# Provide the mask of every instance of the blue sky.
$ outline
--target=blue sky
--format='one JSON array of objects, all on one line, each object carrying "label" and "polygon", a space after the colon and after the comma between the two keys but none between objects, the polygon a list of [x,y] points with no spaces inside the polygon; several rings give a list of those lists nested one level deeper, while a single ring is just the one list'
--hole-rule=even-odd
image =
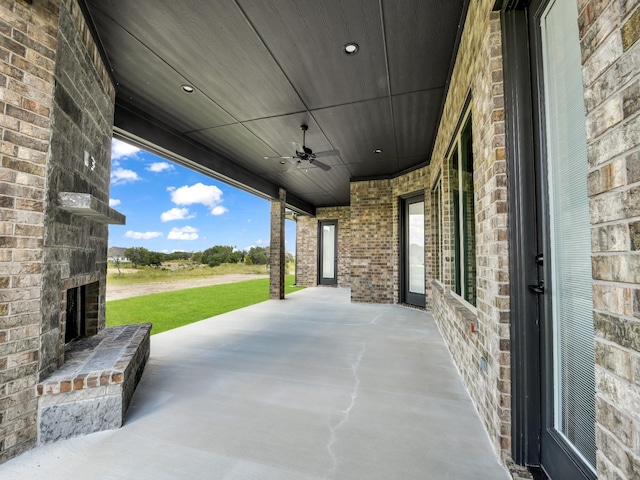
[{"label": "blue sky", "polygon": [[[113,140],[110,200],[110,206],[127,216],[125,226],[109,226],[109,246],[128,247],[144,247],[150,250],[169,253],[177,250],[186,251],[201,251],[214,245],[226,245],[235,246],[240,250],[247,250],[252,246],[265,246],[269,245],[270,219],[270,205],[268,201],[117,140]],[[295,223],[286,220],[286,251],[295,253]]]}]

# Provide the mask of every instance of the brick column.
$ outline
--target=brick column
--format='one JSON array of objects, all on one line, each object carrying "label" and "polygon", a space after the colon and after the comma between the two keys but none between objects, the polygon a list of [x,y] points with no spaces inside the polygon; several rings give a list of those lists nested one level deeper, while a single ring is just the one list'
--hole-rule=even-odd
[{"label": "brick column", "polygon": [[279,199],[271,201],[271,222],[270,255],[270,299],[284,299],[285,253],[285,228],[284,224],[285,218],[285,210],[286,190],[280,188],[279,193]]}]

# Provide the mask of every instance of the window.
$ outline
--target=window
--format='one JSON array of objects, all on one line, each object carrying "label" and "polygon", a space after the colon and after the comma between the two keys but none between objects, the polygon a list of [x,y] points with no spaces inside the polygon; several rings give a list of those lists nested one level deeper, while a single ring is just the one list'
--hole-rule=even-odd
[{"label": "window", "polygon": [[449,159],[451,167],[451,180],[453,215],[453,223],[454,249],[453,255],[454,265],[454,291],[472,305],[476,306],[476,265],[475,242],[475,219],[473,175],[472,126],[471,117],[469,114],[463,123],[463,127],[455,139]]},{"label": "window", "polygon": [[442,234],[442,179],[439,177],[432,191],[432,201],[433,223],[434,229],[433,233],[434,269],[434,278],[442,283],[443,281],[442,249],[443,251]]}]

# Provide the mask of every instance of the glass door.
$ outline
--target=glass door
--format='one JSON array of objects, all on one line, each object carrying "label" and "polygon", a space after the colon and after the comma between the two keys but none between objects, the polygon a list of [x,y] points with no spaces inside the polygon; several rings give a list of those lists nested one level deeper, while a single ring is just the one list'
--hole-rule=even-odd
[{"label": "glass door", "polygon": [[596,478],[594,340],[589,203],[587,188],[588,165],[580,47],[577,18],[578,14],[575,0],[534,1],[530,12],[535,30],[537,49],[538,94],[543,110],[540,114],[541,146],[537,166],[539,181],[538,207],[542,256],[538,258],[541,284],[529,288],[540,298],[541,352],[541,464],[552,479]]},{"label": "glass door", "polygon": [[411,197],[403,200],[403,246],[402,250],[403,264],[403,290],[402,295],[404,303],[425,307],[425,259],[424,255],[425,249],[424,211],[425,205],[423,195]]},{"label": "glass door", "polygon": [[337,259],[338,255],[337,242],[337,221],[333,220],[329,221],[319,221],[319,284],[324,285],[337,285]]}]

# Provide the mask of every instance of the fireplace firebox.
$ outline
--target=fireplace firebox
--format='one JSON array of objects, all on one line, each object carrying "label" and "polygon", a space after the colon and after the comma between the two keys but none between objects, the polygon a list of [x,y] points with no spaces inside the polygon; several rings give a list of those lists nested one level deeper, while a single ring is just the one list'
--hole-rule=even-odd
[{"label": "fireplace firebox", "polygon": [[65,335],[65,345],[86,335],[86,285],[77,287],[68,289],[67,292],[66,318]]}]

